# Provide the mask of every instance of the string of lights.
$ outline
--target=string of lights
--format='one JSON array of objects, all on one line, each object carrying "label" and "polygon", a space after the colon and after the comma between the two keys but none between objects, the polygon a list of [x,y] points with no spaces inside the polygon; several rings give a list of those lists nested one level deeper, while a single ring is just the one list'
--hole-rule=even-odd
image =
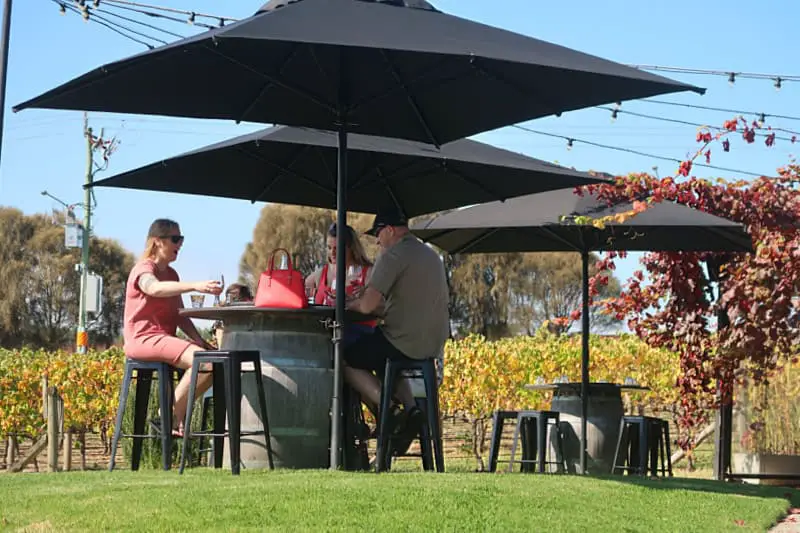
[{"label": "string of lights", "polygon": [[743,115],[762,116],[775,118],[792,121],[800,121],[800,117],[796,116],[785,115],[752,111],[747,111],[690,104],[653,99],[643,99],[635,101],[638,102],[662,105],[682,107],[686,108],[725,113],[731,115]]},{"label": "string of lights", "polygon": [[[102,26],[132,41],[145,46],[150,49],[155,48],[152,44],[144,41],[127,33],[122,29],[120,29],[119,24],[110,23],[95,17],[90,17],[87,9],[81,9],[77,7],[59,0],[50,0],[58,5],[61,13],[65,14],[68,12],[74,13],[81,16],[86,22],[93,22]],[[135,34],[139,32],[131,32]]]},{"label": "string of lights", "polygon": [[[188,15],[186,19],[180,18],[170,15],[153,11],[149,11],[145,9],[136,7],[131,7],[124,5],[101,4],[108,8],[112,8],[140,14],[152,18],[175,22],[185,25],[190,25],[208,29],[215,29],[217,26],[211,25],[204,22],[197,21],[197,15],[187,11]],[[224,17],[218,17],[218,27],[224,26],[226,20],[231,20]],[[203,15],[210,18],[216,18],[209,15]],[[104,0],[109,3],[112,0]]]},{"label": "string of lights", "polygon": [[185,36],[181,34],[170,31],[155,25],[140,21],[130,17],[127,17],[118,13],[99,8],[93,10],[97,13],[101,13],[109,15],[125,21],[129,22],[158,31],[162,32],[173,37],[180,38],[184,38]]},{"label": "string of lights", "polygon": [[[564,139],[567,143],[567,149],[569,150],[573,147],[575,143],[579,143],[598,148],[610,150],[665,161],[681,164],[683,161],[677,158],[643,152],[638,150],[628,148],[609,145],[548,132],[537,130],[525,126],[515,125],[511,127],[525,132],[548,137]],[[694,162],[692,165],[700,167],[743,175],[759,177],[765,174],[755,172]]]},{"label": "string of lights", "polygon": [[733,70],[715,70],[653,65],[629,65],[629,66],[643,70],[695,75],[702,75],[723,77],[727,77],[729,84],[734,85],[737,79],[771,80],[776,90],[780,90],[784,82],[796,82],[800,81],[800,75],[774,74],[747,72],[740,72]]},{"label": "string of lights", "polygon": [[[690,126],[698,128],[705,128],[716,131],[721,131],[725,128],[678,119],[645,114],[627,110],[616,107],[596,106],[597,109],[611,112],[611,118],[613,122],[617,119],[619,114],[625,114],[636,117],[641,118]],[[798,136],[800,133],[780,128],[770,128],[770,133],[756,132],[755,136],[766,137],[770,136],[773,131],[781,131]],[[766,115],[762,113],[758,119],[759,127],[764,128],[766,124]],[[774,139],[787,141],[793,143],[797,141],[797,138],[792,138],[775,135]]]},{"label": "string of lights", "polygon": [[[126,0],[102,0],[103,4],[112,4],[165,12],[170,13],[179,14],[187,16],[189,21],[193,22],[197,17],[211,19],[226,22],[235,22],[239,20],[231,17],[223,17],[216,15],[184,10],[162,6],[148,4]],[[94,7],[98,7],[101,3],[101,0],[93,0]]]}]

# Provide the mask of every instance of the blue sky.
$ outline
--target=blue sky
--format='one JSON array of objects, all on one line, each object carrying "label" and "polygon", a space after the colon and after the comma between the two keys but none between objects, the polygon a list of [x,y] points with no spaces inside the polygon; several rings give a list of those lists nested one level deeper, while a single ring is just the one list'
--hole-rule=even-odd
[{"label": "blue sky", "polygon": [[[795,40],[800,4],[790,0],[774,0],[761,6],[754,2],[709,0],[702,2],[682,0],[644,3],[626,0],[555,2],[460,0],[431,0],[440,10],[556,43],[624,63],[798,75]],[[76,14],[59,15],[58,7],[49,0],[16,1],[13,12],[5,130],[0,175],[0,205],[17,207],[27,213],[44,212],[59,205],[39,194],[44,189],[70,203],[81,201],[85,162],[81,112],[30,110],[12,115],[10,107],[97,66],[141,51],[145,48],[95,23],[84,23]],[[176,267],[183,279],[204,279],[223,272],[228,281],[236,278],[240,258],[263,205],[250,202],[98,188],[94,231],[100,236],[114,238],[138,255],[148,226],[154,218],[166,216],[178,220],[187,239]],[[261,127],[227,122],[117,115],[97,113],[90,116],[92,126],[118,136],[122,143],[104,177]],[[524,124],[530,127],[560,135],[682,159],[694,146],[694,128],[623,115],[613,124],[607,111],[588,109]],[[569,152],[564,141],[507,128],[475,137],[479,140],[564,165],[617,173],[648,170],[657,165],[661,176],[673,173],[677,164],[587,146],[577,142]],[[800,83],[786,82],[778,93],[770,80],[738,80],[732,88],[723,76],[669,75],[709,89],[705,97],[688,93],[660,98],[674,102],[787,115],[800,115]],[[773,149],[764,148],[762,139],[750,147],[735,139],[730,154],[716,148],[712,164],[766,174],[787,162],[797,146],[778,141]],[[261,1],[213,2],[209,0],[151,0],[159,5],[239,18],[253,13]],[[730,117],[726,114],[630,101],[622,109],[658,116],[716,125]],[[187,35],[198,30],[175,22],[151,21],[161,27]],[[768,125],[800,132],[800,123],[768,118]],[[636,266],[635,257],[622,264],[617,274],[625,278]],[[697,176],[739,177],[732,173],[697,169]]]}]

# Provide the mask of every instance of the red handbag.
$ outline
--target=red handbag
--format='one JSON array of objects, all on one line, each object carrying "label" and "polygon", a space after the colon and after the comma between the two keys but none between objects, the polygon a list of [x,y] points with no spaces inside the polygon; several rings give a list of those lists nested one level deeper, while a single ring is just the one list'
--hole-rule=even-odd
[{"label": "red handbag", "polygon": [[[298,271],[294,270],[291,257],[287,250],[281,248],[273,251],[269,261],[267,270],[260,275],[255,297],[254,306],[259,307],[299,309],[308,307],[308,301],[306,296],[303,275]],[[286,253],[288,269],[274,269],[275,255],[279,252]]]}]

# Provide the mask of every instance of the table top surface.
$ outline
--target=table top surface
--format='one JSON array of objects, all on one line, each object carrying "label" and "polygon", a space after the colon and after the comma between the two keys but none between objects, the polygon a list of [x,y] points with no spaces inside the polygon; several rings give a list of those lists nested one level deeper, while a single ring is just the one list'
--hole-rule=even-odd
[{"label": "table top surface", "polygon": [[[314,305],[301,309],[274,308],[256,307],[251,304],[230,304],[230,305],[196,308],[184,308],[180,310],[180,315],[195,319],[218,320],[224,321],[229,318],[257,315],[273,315],[301,317],[328,318],[333,319],[335,314],[334,308],[330,306]],[[373,318],[354,311],[347,311],[347,318],[352,321],[364,321]]]},{"label": "table top surface", "polygon": [[[580,382],[569,382],[565,383],[528,384],[523,387],[528,390],[554,390],[562,388],[567,389],[578,389],[582,386]],[[623,389],[640,390],[650,390],[650,387],[639,385],[632,385],[603,382],[592,382],[588,385],[592,388],[602,387]]]}]

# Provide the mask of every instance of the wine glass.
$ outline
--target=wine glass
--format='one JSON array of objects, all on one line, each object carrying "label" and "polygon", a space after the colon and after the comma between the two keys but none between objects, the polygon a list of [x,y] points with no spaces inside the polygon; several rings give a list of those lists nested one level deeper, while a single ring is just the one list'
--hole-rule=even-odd
[{"label": "wine glass", "polygon": [[363,267],[359,265],[350,265],[347,269],[346,278],[347,292],[352,295],[356,293],[358,289],[362,284],[362,277]]},{"label": "wine glass", "polygon": [[[224,290],[225,284],[224,274],[220,274],[219,277],[212,274],[209,279],[216,281],[220,284],[220,291]],[[220,306],[220,294],[215,294],[214,297],[214,306]]]}]

